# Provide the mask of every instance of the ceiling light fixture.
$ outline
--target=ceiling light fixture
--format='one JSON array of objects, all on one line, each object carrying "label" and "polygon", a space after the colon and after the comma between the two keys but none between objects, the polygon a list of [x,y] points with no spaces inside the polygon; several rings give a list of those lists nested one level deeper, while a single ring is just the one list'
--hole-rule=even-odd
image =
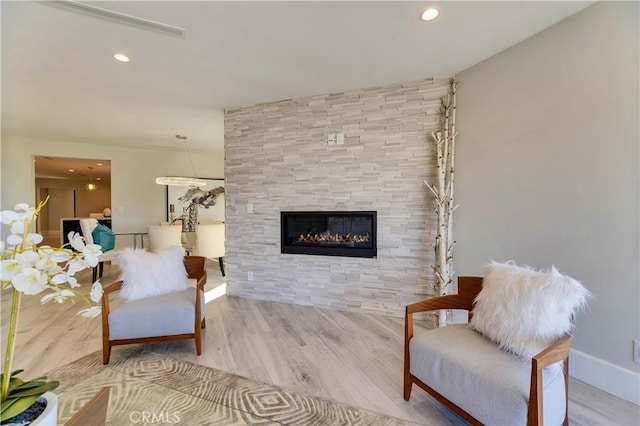
[{"label": "ceiling light fixture", "polygon": [[86,190],[92,192],[97,190],[98,188],[97,184],[93,183],[92,175],[92,171],[93,167],[88,167],[90,171],[90,179],[89,183],[86,184],[85,187]]},{"label": "ceiling light fixture", "polygon": [[[174,186],[197,187],[206,185],[207,183],[205,180],[191,177],[177,176],[162,176],[156,178],[156,183],[161,185]],[[191,165],[194,176],[195,174],[195,167],[189,150],[186,141],[188,136],[180,135],[174,135],[178,140],[182,140],[184,143],[185,149],[188,155]]]},{"label": "ceiling light fixture", "polygon": [[131,61],[130,60],[128,56],[124,54],[120,53],[118,53],[113,55],[113,58],[118,61],[123,63],[127,63]]},{"label": "ceiling light fixture", "polygon": [[429,7],[422,12],[420,16],[420,19],[424,21],[429,21],[433,20],[439,16],[440,12],[438,8],[434,7]]}]

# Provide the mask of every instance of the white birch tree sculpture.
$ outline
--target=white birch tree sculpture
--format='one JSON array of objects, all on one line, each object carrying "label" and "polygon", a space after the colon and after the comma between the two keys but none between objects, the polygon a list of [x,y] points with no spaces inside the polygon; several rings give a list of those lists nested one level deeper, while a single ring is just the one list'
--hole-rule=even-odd
[{"label": "white birch tree sculpture", "polygon": [[[457,134],[455,122],[456,116],[456,95],[458,84],[452,77],[449,92],[442,99],[442,110],[443,129],[430,134],[436,149],[436,163],[437,183],[431,184],[424,182],[434,196],[436,202],[437,224],[437,233],[434,247],[435,251],[435,263],[433,267],[435,276],[434,291],[436,296],[446,295],[455,274],[452,267],[453,249],[455,242],[453,238],[453,214],[458,205],[454,203],[455,142]],[[438,312],[438,327],[446,326],[447,316],[445,309]]]}]

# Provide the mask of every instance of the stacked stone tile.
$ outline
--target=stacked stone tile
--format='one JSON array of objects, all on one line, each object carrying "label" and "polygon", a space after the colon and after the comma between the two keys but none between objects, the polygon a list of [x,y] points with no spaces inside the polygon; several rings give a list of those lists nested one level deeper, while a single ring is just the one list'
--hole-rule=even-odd
[{"label": "stacked stone tile", "polygon": [[[449,78],[425,80],[261,104],[225,112],[226,245],[227,287],[229,294],[244,297],[387,315],[403,316],[405,305],[431,294],[434,232],[436,222],[433,201],[422,180],[435,181],[434,152],[430,134],[441,126],[440,100],[448,90]],[[281,210],[376,210],[378,214],[378,257],[373,259],[285,254],[280,254],[280,214]],[[344,133],[344,145],[327,145],[327,134]],[[253,204],[254,214],[247,213],[247,203]],[[248,271],[252,271],[254,280],[248,281]]]}]

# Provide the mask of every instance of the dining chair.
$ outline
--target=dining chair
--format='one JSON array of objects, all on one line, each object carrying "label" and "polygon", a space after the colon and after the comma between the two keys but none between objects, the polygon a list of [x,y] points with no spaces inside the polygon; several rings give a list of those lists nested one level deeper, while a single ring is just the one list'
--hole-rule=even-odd
[{"label": "dining chair", "polygon": [[225,276],[224,264],[225,248],[225,223],[208,223],[206,224],[198,224],[196,227],[196,245],[193,250],[193,254],[196,255],[218,260],[222,275]]},{"label": "dining chair", "polygon": [[149,251],[156,252],[161,249],[171,246],[183,247],[182,240],[182,227],[174,225],[164,226],[166,225],[152,225],[147,227],[149,244]]},{"label": "dining chair", "polygon": [[[103,276],[104,262],[116,262],[122,250],[109,250],[104,252],[100,257],[99,264],[93,268],[92,277],[92,281],[95,282],[97,278]],[[98,220],[94,218],[88,218],[84,219],[79,219],[80,229],[86,245],[94,244],[93,233],[94,229],[98,226]]]}]

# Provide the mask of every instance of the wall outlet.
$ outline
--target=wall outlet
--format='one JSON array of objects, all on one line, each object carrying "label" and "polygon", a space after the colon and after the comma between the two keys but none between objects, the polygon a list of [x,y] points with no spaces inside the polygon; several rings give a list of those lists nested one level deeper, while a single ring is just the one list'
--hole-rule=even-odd
[{"label": "wall outlet", "polygon": [[253,281],[254,278],[253,271],[248,271],[247,274],[247,280],[249,281]]},{"label": "wall outlet", "polygon": [[336,143],[336,135],[334,134],[331,134],[327,135],[327,144],[330,145],[335,145]]},{"label": "wall outlet", "polygon": [[640,340],[634,340],[633,343],[633,361],[636,363],[640,363]]}]

